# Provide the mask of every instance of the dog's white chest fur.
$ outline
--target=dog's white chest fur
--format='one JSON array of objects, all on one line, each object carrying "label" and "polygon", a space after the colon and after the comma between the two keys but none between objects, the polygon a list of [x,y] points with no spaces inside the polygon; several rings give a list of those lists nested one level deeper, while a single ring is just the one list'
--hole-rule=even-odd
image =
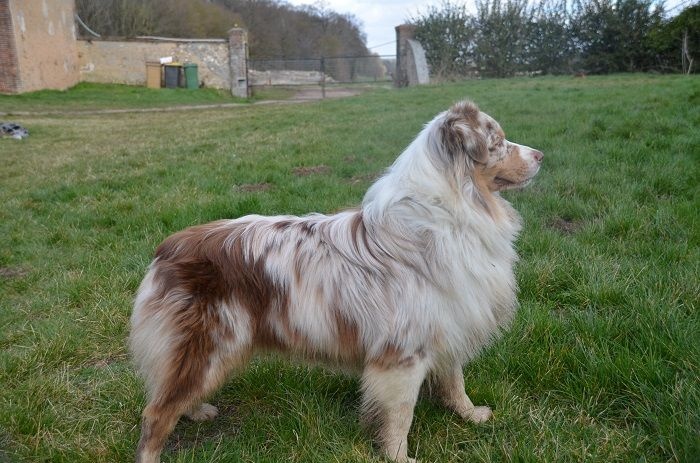
[{"label": "dog's white chest fur", "polygon": [[496,334],[510,323],[516,308],[516,286],[513,268],[517,258],[513,246],[514,234],[518,229],[517,217],[515,223],[502,224],[500,229],[493,224],[488,224],[491,229],[478,231],[471,229],[464,230],[454,241],[451,246],[446,245],[442,257],[447,263],[444,276],[452,287],[452,291],[445,291],[444,294],[455,293],[454,302],[437,316],[448,343],[449,352],[455,355],[461,362],[465,362],[491,341]]}]

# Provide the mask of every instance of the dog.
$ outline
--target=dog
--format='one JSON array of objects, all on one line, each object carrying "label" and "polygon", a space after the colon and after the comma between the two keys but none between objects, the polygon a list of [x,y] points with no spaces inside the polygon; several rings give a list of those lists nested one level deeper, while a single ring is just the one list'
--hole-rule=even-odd
[{"label": "dog", "polygon": [[357,369],[361,374],[362,418],[373,425],[381,452],[391,461],[414,461],[407,456],[407,436],[421,385],[426,379],[444,404],[465,419],[479,424],[493,416],[488,406],[474,406],[464,389],[463,367],[509,325],[517,305],[513,266],[518,258],[513,246],[522,224],[518,214],[499,192],[525,186],[538,172],[543,156],[540,151],[507,141],[499,124],[470,101],[462,101],[435,117],[366,193],[360,208],[332,215],[282,216],[269,217],[254,215],[190,227],[165,239],[159,247],[136,296],[131,320],[130,351],[148,392],[135,461],[142,463],[158,462],[163,445],[182,414],[194,420],[214,419],[218,410],[203,400],[217,390],[233,370],[243,367],[255,352],[274,350]]}]

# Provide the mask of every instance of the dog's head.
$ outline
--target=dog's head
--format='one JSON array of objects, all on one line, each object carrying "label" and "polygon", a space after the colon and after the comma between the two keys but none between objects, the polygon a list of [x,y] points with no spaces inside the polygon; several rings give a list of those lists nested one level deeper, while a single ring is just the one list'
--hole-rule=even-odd
[{"label": "dog's head", "polygon": [[488,115],[480,111],[476,105],[467,100],[456,104],[436,118],[436,141],[438,145],[437,153],[441,163],[454,172],[460,184],[470,180],[478,189],[493,192],[525,186],[538,173],[543,156],[540,151],[508,141],[498,122]]}]

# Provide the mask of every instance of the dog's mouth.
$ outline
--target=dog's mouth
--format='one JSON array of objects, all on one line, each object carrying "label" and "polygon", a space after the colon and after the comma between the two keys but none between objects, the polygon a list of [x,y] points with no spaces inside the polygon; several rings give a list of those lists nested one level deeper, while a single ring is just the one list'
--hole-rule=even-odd
[{"label": "dog's mouth", "polygon": [[515,182],[506,178],[500,177],[495,177],[493,182],[500,186],[511,186],[517,184],[521,182]]},{"label": "dog's mouth", "polygon": [[494,177],[493,181],[496,186],[498,190],[515,189],[523,188],[529,184],[532,179],[532,177],[527,178],[519,181],[512,180],[504,177],[500,177],[496,176],[498,177]]}]

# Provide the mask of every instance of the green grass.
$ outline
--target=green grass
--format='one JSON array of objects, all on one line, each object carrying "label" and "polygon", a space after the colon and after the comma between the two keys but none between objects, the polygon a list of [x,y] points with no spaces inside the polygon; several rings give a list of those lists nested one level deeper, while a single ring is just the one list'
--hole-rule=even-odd
[{"label": "green grass", "polygon": [[[298,88],[281,86],[257,86],[252,88],[252,99],[257,100],[263,99],[274,100],[287,100],[294,96],[297,92]],[[320,93],[320,86],[318,86],[318,90]]]},{"label": "green grass", "polygon": [[6,113],[32,111],[42,112],[96,110],[104,109],[151,108],[190,105],[218,104],[233,103],[246,103],[245,99],[233,97],[229,91],[216,89],[205,88],[190,90],[182,88],[174,89],[150,89],[145,87],[116,84],[105,84],[81,83],[65,91],[51,90],[45,90],[16,95],[0,95],[0,113]]},{"label": "green grass", "polygon": [[[518,244],[521,260],[517,268],[521,307],[511,331],[465,370],[467,390],[473,401],[493,406],[496,419],[480,427],[466,423],[426,399],[420,402],[409,437],[410,451],[425,462],[510,461],[692,462],[700,460],[700,319],[698,313],[700,262],[700,80],[696,77],[633,75],[575,79],[570,77],[475,81],[402,90],[379,90],[352,98],[295,105],[270,105],[190,112],[57,117],[36,116],[13,119],[31,129],[31,137],[23,141],[0,139],[0,437],[0,461],[114,462],[131,460],[138,437],[143,388],[131,369],[125,344],[132,298],[155,248],[165,236],[188,225],[255,212],[264,214],[330,212],[357,204],[373,178],[406,146],[429,118],[460,98],[470,97],[501,122],[510,139],[541,149],[545,154],[543,168],[534,184],[525,191],[506,194],[523,216],[525,227]],[[358,380],[335,372],[263,358],[229,382],[212,400],[223,412],[214,423],[180,422],[168,444],[163,461],[328,462],[380,462],[358,420]],[[322,166],[325,173],[299,176],[294,168]],[[52,103],[50,95],[26,102],[28,108]]]}]

